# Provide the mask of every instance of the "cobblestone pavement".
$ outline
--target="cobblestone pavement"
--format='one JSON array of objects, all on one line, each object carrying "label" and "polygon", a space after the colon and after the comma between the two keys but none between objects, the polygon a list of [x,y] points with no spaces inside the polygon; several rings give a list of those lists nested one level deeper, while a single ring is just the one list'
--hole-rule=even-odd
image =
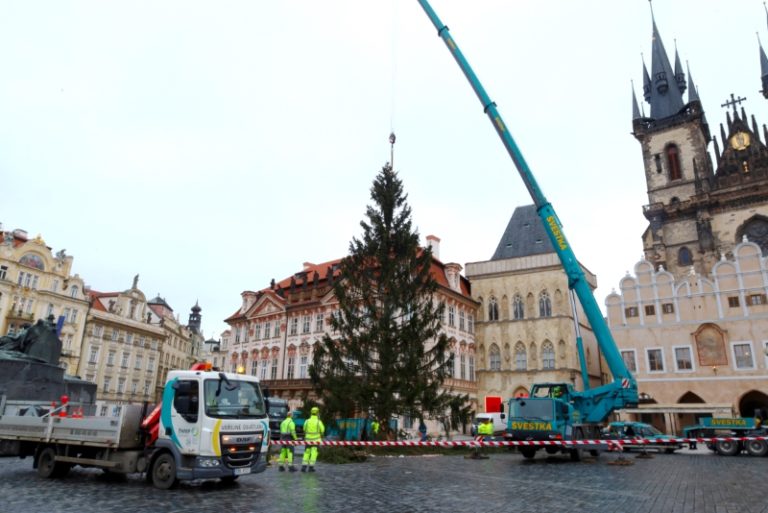
[{"label": "cobblestone pavement", "polygon": [[318,463],[317,473],[279,472],[273,465],[265,473],[242,477],[237,484],[228,486],[215,481],[184,483],[172,491],[156,490],[137,475],[121,480],[109,479],[98,470],[76,468],[64,479],[45,480],[37,477],[30,459],[0,458],[0,513],[101,512],[150,512],[281,513],[347,512],[366,513],[429,512],[486,513],[509,512],[646,513],[748,513],[768,511],[763,491],[768,458],[716,456],[705,450],[691,451],[686,449],[674,455],[659,454],[650,459],[637,459],[635,453],[623,456],[634,464],[625,466],[609,465],[620,456],[614,453],[603,454],[598,460],[574,463],[561,456],[546,457],[541,452],[532,463],[513,452],[494,453],[486,460],[471,460],[459,455],[440,455],[372,458],[361,464],[334,465]]}]

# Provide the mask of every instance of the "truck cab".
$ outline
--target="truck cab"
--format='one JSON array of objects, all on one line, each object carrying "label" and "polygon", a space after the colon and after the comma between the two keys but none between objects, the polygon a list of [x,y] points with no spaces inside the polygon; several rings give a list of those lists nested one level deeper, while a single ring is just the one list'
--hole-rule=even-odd
[{"label": "truck cab", "polygon": [[286,400],[274,397],[268,397],[266,401],[269,420],[270,438],[277,441],[280,437],[280,425],[287,417],[289,410],[288,402]]}]

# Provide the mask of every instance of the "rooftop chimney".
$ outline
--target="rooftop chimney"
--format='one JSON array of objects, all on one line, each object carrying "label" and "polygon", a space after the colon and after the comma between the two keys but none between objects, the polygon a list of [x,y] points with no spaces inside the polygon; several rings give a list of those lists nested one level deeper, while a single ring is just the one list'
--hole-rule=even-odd
[{"label": "rooftop chimney", "polygon": [[440,238],[434,235],[429,235],[425,237],[427,241],[427,246],[432,249],[432,254],[435,259],[440,259]]}]

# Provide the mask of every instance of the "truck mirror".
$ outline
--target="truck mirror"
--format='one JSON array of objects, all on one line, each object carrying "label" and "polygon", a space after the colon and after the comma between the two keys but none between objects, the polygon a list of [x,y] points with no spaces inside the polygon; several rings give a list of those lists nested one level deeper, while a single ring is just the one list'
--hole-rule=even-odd
[{"label": "truck mirror", "polygon": [[505,414],[503,413],[501,413],[500,417],[503,421],[505,418]]}]

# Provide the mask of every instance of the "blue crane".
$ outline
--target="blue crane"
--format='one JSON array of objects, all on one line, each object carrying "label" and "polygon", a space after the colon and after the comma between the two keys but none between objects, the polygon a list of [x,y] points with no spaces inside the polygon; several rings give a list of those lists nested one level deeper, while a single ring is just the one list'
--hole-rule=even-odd
[{"label": "blue crane", "polygon": [[[545,383],[533,385],[529,398],[514,398],[509,401],[509,411],[507,437],[513,440],[570,440],[599,438],[601,425],[613,411],[637,405],[638,397],[636,381],[625,364],[583,272],[566,237],[554,208],[544,195],[521,152],[498,111],[496,105],[490,98],[449,32],[427,0],[418,0],[420,4],[471,85],[488,117],[507,150],[534,202],[538,214],[567,275],[576,327],[577,345],[584,386],[584,391],[576,391],[570,383]],[[613,378],[613,382],[590,388],[585,357],[580,333],[574,294],[578,299]],[[562,451],[569,451],[573,459],[580,460],[581,450],[563,444]],[[523,455],[528,458],[534,457],[537,446],[520,447]],[[579,446],[597,450],[601,445]]]}]

